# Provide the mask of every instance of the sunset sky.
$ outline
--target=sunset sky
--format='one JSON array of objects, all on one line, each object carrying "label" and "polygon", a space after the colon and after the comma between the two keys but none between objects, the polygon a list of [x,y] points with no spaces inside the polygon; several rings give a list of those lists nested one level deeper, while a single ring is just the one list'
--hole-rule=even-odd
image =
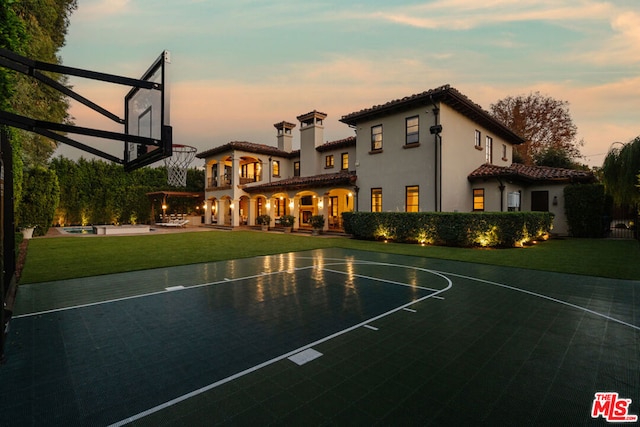
[{"label": "sunset sky", "polygon": [[[325,140],[334,140],[353,135],[353,130],[338,121],[345,114],[447,84],[451,85],[487,110],[498,99],[537,91],[557,99],[566,100],[583,145],[584,163],[599,167],[612,142],[627,142],[640,134],[640,7],[637,0],[505,0],[363,1],[321,0],[310,2],[287,0],[260,1],[240,0],[78,0],[79,8],[72,16],[66,45],[61,52],[64,65],[138,78],[164,49],[171,52],[171,119],[174,130],[174,143],[192,145],[201,151],[236,140],[276,145],[275,123],[284,120],[296,123],[296,116],[315,109],[329,114],[325,122]],[[123,116],[123,97],[129,88],[72,78],[75,91]],[[121,129],[87,108],[73,104],[71,112],[78,126]],[[83,140],[121,156],[122,144]],[[66,146],[56,153],[75,158],[86,154]]]}]

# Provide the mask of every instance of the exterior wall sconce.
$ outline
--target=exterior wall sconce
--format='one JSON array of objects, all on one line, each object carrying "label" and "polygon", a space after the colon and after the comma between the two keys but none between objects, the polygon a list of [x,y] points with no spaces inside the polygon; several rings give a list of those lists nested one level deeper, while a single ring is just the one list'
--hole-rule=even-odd
[{"label": "exterior wall sconce", "polygon": [[553,200],[552,202],[553,206],[557,206],[558,204],[558,199],[556,195],[555,197],[554,195]]},{"label": "exterior wall sconce", "polygon": [[323,199],[319,199],[317,203],[317,205],[318,209],[322,210],[323,208]]}]

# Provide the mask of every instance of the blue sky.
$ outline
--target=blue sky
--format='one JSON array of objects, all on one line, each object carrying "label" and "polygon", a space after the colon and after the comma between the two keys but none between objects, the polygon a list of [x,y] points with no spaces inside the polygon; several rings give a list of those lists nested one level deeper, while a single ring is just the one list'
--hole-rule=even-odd
[{"label": "blue sky", "polygon": [[[342,115],[449,83],[486,109],[502,97],[537,92],[570,102],[570,111],[584,145],[581,149],[587,163],[598,167],[612,142],[626,142],[640,134],[640,6],[636,0],[510,0],[352,1],[322,0],[311,2],[287,0],[262,1],[240,0],[79,0],[79,9],[72,15],[67,42],[61,53],[65,65],[137,78],[164,49],[171,51],[171,111],[175,143],[193,145],[200,151],[237,139],[276,145],[274,123],[284,120],[295,122],[296,116],[315,109],[329,114],[325,124],[325,139],[332,140],[353,135],[353,131],[338,121]],[[74,78],[70,81],[79,93],[123,116],[122,98],[128,89]],[[71,112],[77,125],[114,129],[113,125],[88,109],[73,104]],[[122,148],[111,143],[86,141],[118,155]],[[72,148],[61,148],[58,153],[74,158],[84,154]]]}]

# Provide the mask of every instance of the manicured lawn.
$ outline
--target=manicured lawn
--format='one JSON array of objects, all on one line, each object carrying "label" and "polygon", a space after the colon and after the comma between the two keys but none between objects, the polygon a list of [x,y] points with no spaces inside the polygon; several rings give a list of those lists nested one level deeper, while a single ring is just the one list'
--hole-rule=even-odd
[{"label": "manicured lawn", "polygon": [[89,238],[71,237],[32,239],[29,244],[27,259],[20,283],[32,283],[179,265],[216,261],[331,247],[335,247],[496,265],[615,278],[640,280],[640,243],[627,240],[567,239],[550,240],[530,247],[511,249],[467,249],[362,241],[339,237],[318,237],[248,231],[210,231],[205,232],[136,236],[110,236]]}]

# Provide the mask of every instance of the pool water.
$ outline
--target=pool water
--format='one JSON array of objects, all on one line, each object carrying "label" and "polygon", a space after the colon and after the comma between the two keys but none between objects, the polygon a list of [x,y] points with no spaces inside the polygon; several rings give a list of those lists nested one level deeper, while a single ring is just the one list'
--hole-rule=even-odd
[{"label": "pool water", "polygon": [[63,230],[65,233],[74,234],[95,234],[95,231],[93,227],[64,227]]}]

